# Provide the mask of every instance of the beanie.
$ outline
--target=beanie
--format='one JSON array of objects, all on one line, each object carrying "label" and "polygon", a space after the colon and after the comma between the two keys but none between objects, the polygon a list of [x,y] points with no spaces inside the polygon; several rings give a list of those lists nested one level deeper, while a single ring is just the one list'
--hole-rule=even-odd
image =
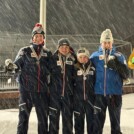
[{"label": "beanie", "polygon": [[70,40],[69,42],[68,38],[62,38],[58,40],[58,48],[63,45],[71,46],[70,45]]},{"label": "beanie", "polygon": [[78,49],[77,53],[77,57],[78,57],[82,55],[89,57],[90,55],[89,51],[85,48],[82,48]]},{"label": "beanie", "polygon": [[45,38],[44,34],[45,36],[44,28],[43,30],[42,24],[38,23],[36,23],[33,29],[32,34],[32,39],[34,35],[37,34],[42,34]]},{"label": "beanie", "polygon": [[100,43],[106,42],[110,42],[113,43],[113,37],[110,29],[106,29],[106,30],[102,32],[100,40]]}]

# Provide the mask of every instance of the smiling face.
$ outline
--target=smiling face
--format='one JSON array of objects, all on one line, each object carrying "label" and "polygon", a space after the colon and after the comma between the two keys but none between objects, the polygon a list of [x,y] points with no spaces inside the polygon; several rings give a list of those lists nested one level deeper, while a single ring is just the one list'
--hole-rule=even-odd
[{"label": "smiling face", "polygon": [[67,45],[61,45],[58,49],[59,53],[60,53],[65,56],[70,52],[70,47]]},{"label": "smiling face", "polygon": [[89,58],[88,57],[84,55],[79,55],[81,56],[77,56],[78,61],[83,64],[86,64],[88,62]]},{"label": "smiling face", "polygon": [[44,40],[44,38],[43,34],[35,34],[33,37],[33,43],[37,44],[40,45],[38,44],[43,44]]},{"label": "smiling face", "polygon": [[112,42],[102,42],[102,44],[101,45],[103,49],[107,49],[111,50],[112,48]]}]

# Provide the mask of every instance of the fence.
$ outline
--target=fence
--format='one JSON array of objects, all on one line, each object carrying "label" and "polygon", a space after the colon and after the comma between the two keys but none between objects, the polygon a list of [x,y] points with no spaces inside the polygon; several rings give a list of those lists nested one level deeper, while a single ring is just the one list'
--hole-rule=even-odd
[{"label": "fence", "polygon": [[[2,34],[4,33],[0,34],[0,70],[2,70],[6,59],[9,58],[13,60],[17,54],[20,48],[28,45],[31,38],[31,35],[17,34]],[[91,54],[94,50],[95,51],[98,49],[100,36],[98,35],[91,35],[85,34],[83,35],[47,35],[46,38],[46,46],[53,52],[55,51],[57,47],[58,41],[61,38],[67,38],[70,40],[72,47],[76,50],[80,47],[86,47],[90,52]],[[10,90],[17,89],[18,87],[18,83],[13,79],[12,75],[2,72],[0,72],[0,90]],[[128,57],[132,50],[132,44],[129,42],[115,39],[114,42],[115,46],[125,55],[126,59],[128,59]],[[9,84],[8,82],[11,80],[11,81]],[[132,75],[134,74],[132,73],[131,73]]]},{"label": "fence", "polygon": [[7,90],[9,91],[10,90],[14,90],[18,89],[18,84],[14,78],[12,74],[6,73],[1,71],[0,74],[0,91],[4,91]]}]

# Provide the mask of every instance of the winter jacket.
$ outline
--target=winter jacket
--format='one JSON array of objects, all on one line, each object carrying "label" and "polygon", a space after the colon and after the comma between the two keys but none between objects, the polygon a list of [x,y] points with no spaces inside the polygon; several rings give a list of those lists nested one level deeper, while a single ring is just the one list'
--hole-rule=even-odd
[{"label": "winter jacket", "polygon": [[94,93],[95,77],[95,69],[91,61],[87,62],[89,63],[83,64],[77,63],[75,66],[74,81],[75,79],[74,95],[74,100],[77,102],[82,101],[86,101],[94,98]]},{"label": "winter jacket", "polygon": [[[20,74],[18,75],[19,87],[21,92],[25,91],[36,92],[47,92],[48,90],[48,78],[50,74],[49,71],[49,63],[51,55],[51,53],[47,48],[43,48],[42,45],[36,45],[32,44],[31,46],[26,46],[28,47],[21,48],[14,62],[18,67],[18,70],[20,70]],[[40,58],[37,58],[37,54],[38,56]]]},{"label": "winter jacket", "polygon": [[66,57],[61,55],[61,54],[58,53],[58,50],[57,53],[56,51],[52,57],[51,62],[51,71],[50,88],[50,96],[54,97],[55,94],[57,98],[58,97],[64,96],[63,97],[67,95],[73,95],[73,79],[74,65],[76,61],[75,55],[73,53],[69,53]]},{"label": "winter jacket", "polygon": [[[113,94],[117,95],[121,95],[122,94],[123,80],[123,79],[127,79],[128,75],[128,69],[126,65],[126,61],[124,57],[121,53],[116,51],[113,47],[111,51],[103,51],[101,47],[100,47],[98,51],[94,52],[90,57],[91,60],[95,66],[96,70],[96,75],[95,92],[96,94],[109,95]],[[107,60],[110,59],[112,60]]]}]

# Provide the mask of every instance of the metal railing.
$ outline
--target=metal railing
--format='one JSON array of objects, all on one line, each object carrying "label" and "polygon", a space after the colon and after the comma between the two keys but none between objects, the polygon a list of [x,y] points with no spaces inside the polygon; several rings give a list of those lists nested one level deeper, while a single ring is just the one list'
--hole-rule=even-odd
[{"label": "metal railing", "polygon": [[17,82],[14,78],[12,74],[9,74],[3,71],[0,71],[0,91],[2,91],[9,90],[7,91],[13,90],[17,90],[18,88],[18,83]]}]

